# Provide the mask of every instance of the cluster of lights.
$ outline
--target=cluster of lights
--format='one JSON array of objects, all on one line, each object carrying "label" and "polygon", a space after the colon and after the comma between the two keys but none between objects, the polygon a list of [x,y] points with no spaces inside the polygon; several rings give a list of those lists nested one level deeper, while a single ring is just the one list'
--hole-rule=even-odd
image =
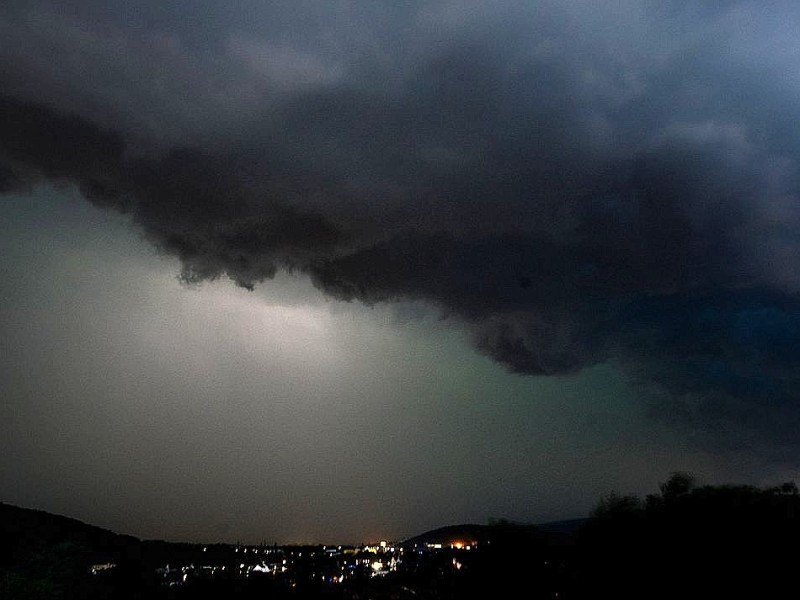
[{"label": "cluster of lights", "polygon": [[388,552],[393,553],[397,550],[395,546],[390,546],[388,542],[384,541],[380,541],[377,545],[366,545],[362,548],[364,552],[377,553],[381,553]]},{"label": "cluster of lights", "polygon": [[[398,570],[405,548],[383,540],[377,543],[365,545],[360,547],[322,546],[320,550],[312,550],[311,557],[316,553],[336,561],[338,573],[318,573],[313,576],[327,583],[338,584],[357,575],[360,568],[368,577],[382,577]],[[264,557],[246,559],[243,555],[238,562],[238,577],[248,577],[252,574],[268,574],[274,576],[282,574],[289,575],[296,558],[303,558],[304,551],[288,549],[272,549],[241,546],[237,544],[233,549],[235,553],[260,555]],[[168,564],[165,569],[158,570],[167,579],[174,579],[168,585],[179,585],[202,573],[213,576],[218,570],[225,570],[225,566],[206,566],[197,568],[193,565],[171,570]],[[478,542],[457,540],[449,543],[427,543],[416,547],[415,553],[449,550],[460,552],[475,550]],[[452,557],[452,565],[455,570],[461,570],[464,564],[456,557]],[[96,572],[111,566],[96,565],[92,572]],[[271,559],[266,556],[272,553],[279,555]],[[208,552],[210,547],[204,546],[201,551]],[[289,585],[296,583],[290,578]]]},{"label": "cluster of lights", "polygon": [[190,577],[196,576],[200,573],[213,576],[218,572],[227,570],[225,566],[205,566],[197,567],[193,564],[182,566],[178,568],[171,568],[168,563],[164,568],[155,570],[159,574],[166,580],[173,579],[168,583],[169,587],[186,583]]},{"label": "cluster of lights", "polygon": [[91,573],[95,575],[102,572],[110,570],[116,568],[116,563],[104,563],[102,564],[96,564],[91,566],[90,569]]},{"label": "cluster of lights", "polygon": [[470,551],[477,548],[477,541],[472,541],[468,543],[463,541],[455,541],[446,546],[441,543],[426,543],[425,546],[428,550],[441,550],[447,546],[451,549],[456,550],[463,550]]},{"label": "cluster of lights", "polygon": [[469,543],[467,543],[460,541],[456,541],[450,544],[451,549],[471,551],[473,549],[477,547],[477,542],[473,541]]}]

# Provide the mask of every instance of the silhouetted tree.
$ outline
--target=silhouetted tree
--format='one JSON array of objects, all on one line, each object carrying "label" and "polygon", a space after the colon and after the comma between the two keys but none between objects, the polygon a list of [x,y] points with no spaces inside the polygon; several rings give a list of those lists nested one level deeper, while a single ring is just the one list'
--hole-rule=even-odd
[{"label": "silhouetted tree", "polygon": [[662,498],[666,501],[670,501],[675,500],[691,492],[695,485],[695,477],[689,473],[681,471],[676,471],[671,474],[668,480],[659,486],[662,494]]},{"label": "silhouetted tree", "polygon": [[575,582],[572,597],[659,598],[737,598],[770,597],[791,585],[795,554],[790,550],[800,535],[800,494],[792,481],[770,488],[741,485],[697,486],[693,476],[685,472],[675,472],[659,486],[661,494],[649,495],[644,505],[635,497],[612,494],[599,502],[591,520],[582,528],[578,540]]},{"label": "silhouetted tree", "polygon": [[615,492],[612,492],[601,500],[594,510],[592,516],[599,518],[609,518],[632,517],[638,516],[642,510],[642,504],[640,499],[633,495],[620,495]]}]

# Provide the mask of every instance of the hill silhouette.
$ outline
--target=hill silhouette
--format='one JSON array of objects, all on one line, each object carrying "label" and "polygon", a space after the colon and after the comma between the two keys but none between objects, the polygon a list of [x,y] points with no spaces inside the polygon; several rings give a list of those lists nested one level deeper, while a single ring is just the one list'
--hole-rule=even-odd
[{"label": "hill silhouette", "polygon": [[34,552],[43,545],[67,543],[77,544],[100,553],[109,552],[113,553],[140,543],[140,540],[132,536],[120,534],[67,517],[53,514],[40,510],[28,509],[0,502],[0,533],[3,537],[3,543],[0,547],[0,560],[5,562],[11,559],[11,554],[22,556],[27,553]]},{"label": "hill silhouette", "polygon": [[517,525],[502,520],[488,525],[468,524],[450,525],[434,529],[404,540],[402,543],[408,545],[421,544],[436,544],[449,545],[457,543],[468,544],[475,541],[479,544],[489,542],[498,530],[512,526],[522,530],[528,530],[529,534],[535,536],[548,536],[553,539],[572,536],[587,522],[586,518],[563,520],[532,525]]},{"label": "hill silhouette", "polygon": [[[402,568],[379,579],[370,578],[369,565],[363,575],[335,588],[322,586],[318,575],[332,559],[327,557],[303,559],[301,576],[314,585],[289,585],[273,579],[230,577],[172,589],[155,575],[164,564],[229,564],[228,574],[244,559],[228,545],[202,546],[156,541],[144,541],[61,516],[0,503],[0,598],[50,599],[229,598],[401,598],[420,597],[447,600],[522,596],[534,599],[632,598],[685,599],[795,597],[796,546],[800,535],[800,494],[794,482],[766,488],[743,485],[700,486],[687,473],[674,473],[656,493],[643,498],[613,494],[601,500],[590,518],[532,526],[500,521],[488,525],[466,524],[438,528],[403,541]],[[382,557],[361,551],[354,555],[369,564]],[[91,565],[114,565],[99,575],[91,575]],[[442,544],[441,550],[428,548],[426,544]],[[449,546],[458,542],[472,549]]]},{"label": "hill silhouette", "polygon": [[126,565],[143,557],[142,542],[135,537],[123,535],[70,518],[52,514],[39,510],[27,509],[0,502],[0,572],[3,576],[1,596],[25,598],[69,598],[79,594],[87,594],[90,587],[97,588],[100,580],[89,577],[90,566],[102,564]]},{"label": "hill silhouette", "polygon": [[488,541],[490,537],[489,527],[485,525],[469,524],[461,524],[441,527],[433,530],[428,531],[403,541],[403,544],[412,545],[417,544],[421,545],[426,544],[438,544],[449,545],[457,542],[470,543],[474,541],[479,543]]}]

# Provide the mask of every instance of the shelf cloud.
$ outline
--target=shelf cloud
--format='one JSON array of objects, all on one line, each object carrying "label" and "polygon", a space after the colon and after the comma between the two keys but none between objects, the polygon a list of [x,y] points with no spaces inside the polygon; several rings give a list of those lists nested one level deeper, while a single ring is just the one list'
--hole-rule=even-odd
[{"label": "shelf cloud", "polygon": [[20,191],[46,180],[77,187],[89,201],[130,215],[153,245],[181,259],[181,279],[192,284],[224,276],[251,290],[283,269],[310,277],[316,287],[335,299],[369,304],[419,299],[472,333],[476,349],[521,375],[564,375],[609,361],[640,383],[661,390],[665,408],[656,409],[722,440],[755,440],[779,448],[796,446],[800,356],[800,244],[798,92],[794,7],[782,4],[780,23],[753,2],[703,3],[687,8],[679,3],[621,2],[599,15],[588,2],[437,3],[305,2],[236,9],[209,2],[205,13],[180,2],[136,13],[121,2],[87,2],[63,11],[57,3],[9,1],[0,8],[0,87],[0,191]]}]

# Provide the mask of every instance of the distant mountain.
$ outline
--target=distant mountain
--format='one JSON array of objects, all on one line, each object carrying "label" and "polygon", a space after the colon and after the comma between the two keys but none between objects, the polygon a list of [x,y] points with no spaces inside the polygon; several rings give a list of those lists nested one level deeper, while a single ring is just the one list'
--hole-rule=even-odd
[{"label": "distant mountain", "polygon": [[466,524],[441,527],[421,534],[406,540],[402,543],[411,545],[416,544],[438,544],[449,545],[458,542],[469,543],[474,541],[479,543],[488,541],[490,537],[490,527],[485,525]]},{"label": "distant mountain", "polygon": [[560,544],[568,541],[590,519],[574,519],[551,522],[537,525],[522,525],[502,521],[498,523],[488,525],[466,524],[447,526],[428,531],[408,539],[402,543],[407,545],[420,544],[435,544],[450,545],[459,542],[465,544],[472,542],[485,543],[500,539],[506,541],[510,533],[517,537],[523,537],[529,540],[537,540],[552,544]]}]

